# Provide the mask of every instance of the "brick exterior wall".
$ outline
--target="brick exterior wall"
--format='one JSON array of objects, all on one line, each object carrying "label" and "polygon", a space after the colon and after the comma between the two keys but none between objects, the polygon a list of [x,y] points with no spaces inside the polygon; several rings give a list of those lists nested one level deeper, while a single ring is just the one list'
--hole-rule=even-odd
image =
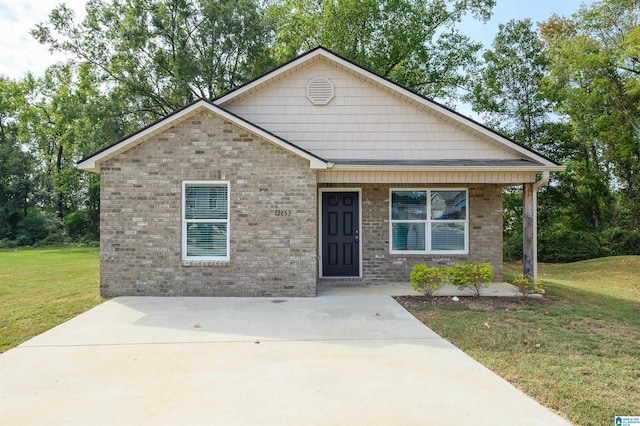
[{"label": "brick exterior wall", "polygon": [[[442,187],[468,188],[469,240],[469,255],[441,255],[389,254],[389,206],[390,188],[399,189],[403,185],[373,184],[321,184],[322,187],[362,188],[362,222],[361,241],[363,245],[363,281],[369,283],[392,282],[409,282],[409,275],[415,263],[426,263],[430,265],[444,264],[451,265],[456,263],[470,261],[491,263],[494,271],[494,281],[502,281],[503,244],[502,239],[502,196],[501,187],[492,184],[442,185],[416,184],[406,185],[411,188],[422,187],[431,189]],[[331,279],[323,279],[324,282],[330,283]]]},{"label": "brick exterior wall", "polygon": [[[315,296],[317,276],[317,188],[315,174],[309,167],[308,161],[260,139],[210,113],[201,112],[135,147],[107,161],[101,168],[101,291],[104,296],[133,295],[204,296]],[[230,182],[230,261],[226,263],[182,262],[182,180],[222,180]],[[275,216],[276,209],[291,210],[291,216]]]}]

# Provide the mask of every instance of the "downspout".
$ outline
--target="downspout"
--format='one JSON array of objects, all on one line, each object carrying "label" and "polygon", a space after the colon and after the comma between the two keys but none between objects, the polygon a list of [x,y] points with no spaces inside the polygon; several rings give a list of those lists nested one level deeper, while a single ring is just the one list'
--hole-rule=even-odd
[{"label": "downspout", "polygon": [[538,273],[537,256],[537,193],[540,188],[548,184],[550,179],[550,171],[543,171],[541,178],[533,184],[533,219],[532,217],[533,225],[533,276],[534,280],[537,280]]}]

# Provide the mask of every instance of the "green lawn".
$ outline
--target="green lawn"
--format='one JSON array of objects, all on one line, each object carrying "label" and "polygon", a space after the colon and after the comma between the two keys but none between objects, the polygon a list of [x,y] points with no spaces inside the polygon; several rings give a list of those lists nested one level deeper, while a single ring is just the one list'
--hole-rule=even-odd
[{"label": "green lawn", "polygon": [[[470,309],[464,304],[422,305],[412,310],[417,317],[441,335],[539,401],[580,425],[612,424],[615,415],[640,415],[640,256],[598,259],[562,265],[540,265],[540,276],[547,291],[544,304],[533,300],[501,308]],[[97,248],[39,249],[0,250],[0,353],[57,325],[102,302],[99,293],[99,252]],[[506,264],[505,272],[506,279],[520,272],[520,265]]]},{"label": "green lawn", "polygon": [[46,249],[0,249],[0,353],[5,351],[103,302],[99,294],[99,248],[84,248],[66,247]]},{"label": "green lawn", "polygon": [[[555,410],[574,423],[582,425],[614,424],[614,416],[640,416],[640,256],[627,256],[591,260],[569,264],[540,265],[539,274],[547,291],[545,303],[530,301],[510,307],[473,309],[459,305],[430,306],[422,305],[412,310],[414,315],[438,333],[543,404]],[[521,265],[509,264],[504,266],[506,279],[521,272]]]}]

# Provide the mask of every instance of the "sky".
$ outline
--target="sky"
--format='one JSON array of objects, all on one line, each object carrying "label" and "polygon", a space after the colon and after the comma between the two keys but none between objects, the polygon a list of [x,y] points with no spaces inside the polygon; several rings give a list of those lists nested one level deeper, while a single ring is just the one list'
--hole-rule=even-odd
[{"label": "sky", "polygon": [[[64,59],[60,54],[52,55],[46,47],[37,43],[29,33],[37,24],[46,21],[51,10],[62,1],[58,0],[0,0],[0,74],[15,79],[23,77],[29,71],[36,75],[42,75],[49,65]],[[486,25],[466,19],[460,27],[465,34],[489,47],[497,31],[499,23],[505,23],[512,19],[530,18],[535,22],[545,21],[553,14],[569,17],[584,3],[591,4],[592,0],[498,0],[492,18]],[[76,17],[83,17],[86,0],[65,0],[64,2],[76,12]]]}]

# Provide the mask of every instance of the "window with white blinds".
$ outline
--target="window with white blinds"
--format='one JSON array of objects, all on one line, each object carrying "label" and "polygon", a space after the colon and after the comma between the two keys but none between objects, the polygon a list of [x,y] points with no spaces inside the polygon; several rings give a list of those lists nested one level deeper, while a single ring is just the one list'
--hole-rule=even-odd
[{"label": "window with white blinds", "polygon": [[390,253],[405,253],[464,254],[468,253],[467,189],[391,189],[390,200]]},{"label": "window with white blinds", "polygon": [[191,182],[183,182],[182,251],[184,260],[223,261],[229,260],[229,183],[217,181],[195,181]]}]

